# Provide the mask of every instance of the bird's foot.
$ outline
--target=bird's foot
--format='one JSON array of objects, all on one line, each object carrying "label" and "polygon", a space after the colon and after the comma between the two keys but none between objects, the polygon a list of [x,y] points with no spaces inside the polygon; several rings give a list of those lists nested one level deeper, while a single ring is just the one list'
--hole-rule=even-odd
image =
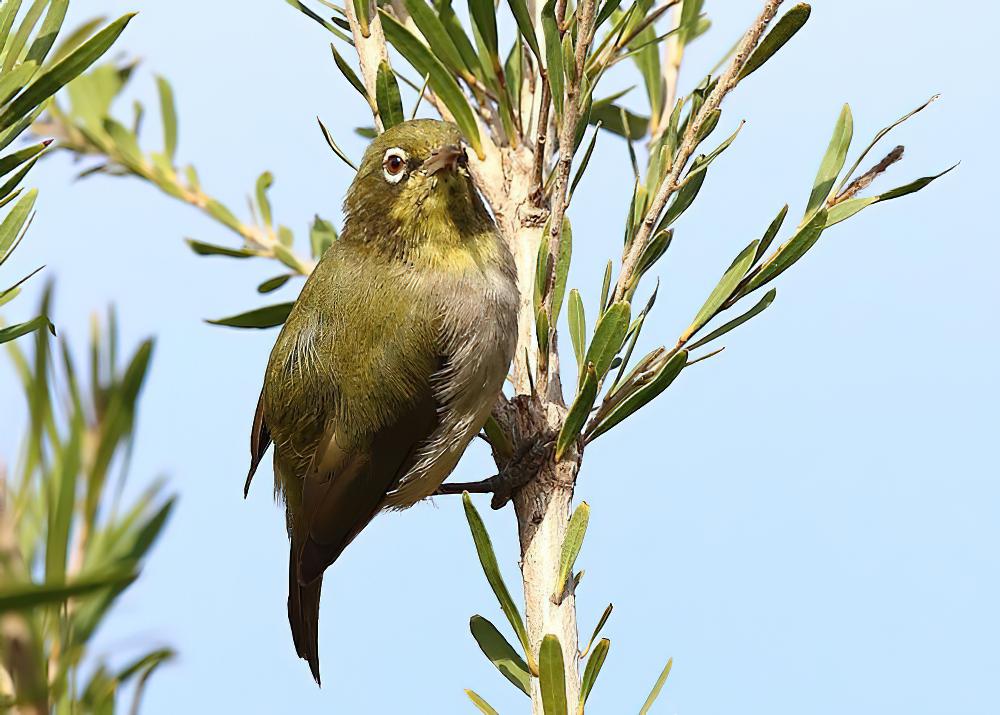
[{"label": "bird's foot", "polygon": [[455,483],[442,484],[434,495],[462,494],[463,492],[492,494],[491,509],[499,510],[508,503],[516,491],[532,480],[546,459],[550,458],[556,437],[554,434],[545,434],[532,441],[521,445],[509,462],[496,475],[477,482]]}]

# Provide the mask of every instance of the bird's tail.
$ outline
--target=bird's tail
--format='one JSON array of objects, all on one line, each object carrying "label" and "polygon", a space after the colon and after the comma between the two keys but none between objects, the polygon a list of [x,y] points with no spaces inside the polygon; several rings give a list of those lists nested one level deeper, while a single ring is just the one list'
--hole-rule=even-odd
[{"label": "bird's tail", "polygon": [[307,661],[316,683],[321,684],[318,649],[318,626],[322,575],[306,585],[300,584],[297,575],[296,547],[293,542],[289,562],[288,616],[295,647],[299,657]]}]

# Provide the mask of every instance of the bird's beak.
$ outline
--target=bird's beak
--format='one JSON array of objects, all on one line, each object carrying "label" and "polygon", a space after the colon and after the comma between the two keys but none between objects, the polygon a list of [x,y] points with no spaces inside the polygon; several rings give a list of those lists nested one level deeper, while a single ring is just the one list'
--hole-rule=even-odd
[{"label": "bird's beak", "polygon": [[468,160],[465,151],[461,146],[449,144],[441,147],[434,151],[424,163],[423,167],[427,175],[431,176],[445,169],[452,171],[467,166]]}]

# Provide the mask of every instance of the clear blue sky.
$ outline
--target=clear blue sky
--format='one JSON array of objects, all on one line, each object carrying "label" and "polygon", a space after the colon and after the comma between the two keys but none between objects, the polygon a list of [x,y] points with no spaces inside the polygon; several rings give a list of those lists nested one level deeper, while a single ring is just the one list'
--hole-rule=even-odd
[{"label": "clear blue sky", "polygon": [[[955,11],[894,0],[817,2],[807,29],[726,102],[724,129],[749,120],[739,140],[715,166],[696,206],[684,216],[661,275],[660,300],[644,332],[646,340],[673,341],[733,256],[762,230],[784,201],[800,212],[841,103],[851,102],[860,140],[938,91],[944,99],[895,134],[908,153],[887,179],[895,184],[964,161],[957,171],[917,196],[876,207],[825,235],[816,249],[780,282],[775,306],[729,338],[725,354],[690,371],[653,407],[589,449],[577,492],[594,509],[580,564],[588,571],[578,596],[581,631],[588,633],[609,600],[617,607],[606,631],[614,643],[591,702],[594,713],[635,712],[668,655],[676,661],[657,713],[998,713],[1000,492],[996,455],[999,357],[995,196],[997,90],[984,63],[1000,14],[982,1]],[[259,305],[254,286],[277,272],[271,264],[197,258],[180,241],[185,235],[223,244],[232,240],[223,229],[136,181],[100,178],[72,184],[70,162],[59,158],[36,168],[40,212],[11,270],[44,264],[58,283],[55,319],[62,333],[82,343],[89,312],[116,302],[127,342],[155,333],[159,343],[143,407],[133,475],[135,489],[162,473],[182,498],[169,530],[100,642],[107,653],[169,642],[181,658],[153,678],[145,712],[470,713],[462,688],[473,687],[504,713],[525,712],[526,702],[483,659],[466,628],[470,614],[503,620],[477,564],[457,498],[377,519],[326,578],[320,639],[325,688],[317,690],[292,648],[285,615],[287,549],[281,512],[272,502],[266,471],[247,502],[242,499],[249,427],[273,333],[230,332],[201,322]],[[281,2],[76,0],[72,16],[140,10],[117,47],[145,58],[134,91],[147,102],[154,98],[151,71],[167,74],[175,84],[181,115],[181,158],[195,160],[207,188],[239,211],[260,170],[275,171],[274,211],[300,234],[315,211],[336,220],[350,171],[327,151],[314,123],[319,113],[354,157],[363,149],[349,129],[365,121],[364,108],[333,67],[324,33]],[[571,211],[577,231],[571,284],[582,289],[592,316],[603,262],[618,253],[630,179],[624,144],[606,136]],[[738,37],[759,2],[707,3],[717,27],[689,54],[689,83]],[[480,500],[510,584],[517,585],[515,532],[511,510],[491,514]],[[11,455],[24,414],[5,403],[0,453]],[[492,472],[484,449],[477,447],[461,463],[456,477],[468,481]],[[0,366],[0,395],[18,390],[10,366]],[[31,297],[14,306],[27,315]]]}]

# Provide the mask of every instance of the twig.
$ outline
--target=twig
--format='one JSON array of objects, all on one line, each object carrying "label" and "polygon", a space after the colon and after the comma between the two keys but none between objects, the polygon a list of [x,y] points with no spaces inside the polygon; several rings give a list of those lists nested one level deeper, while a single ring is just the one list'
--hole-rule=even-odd
[{"label": "twig", "polygon": [[675,160],[668,175],[661,184],[635,236],[623,255],[622,267],[614,293],[614,300],[619,301],[625,297],[631,277],[652,235],[655,226],[672,195],[678,190],[681,173],[697,147],[698,137],[706,120],[720,105],[726,95],[737,85],[740,73],[777,11],[783,0],[767,0],[760,14],[745,34],[728,69],[720,77],[715,88],[707,98],[698,114],[689,122]]},{"label": "twig", "polygon": [[[548,243],[549,257],[544,296],[544,309],[550,316],[556,279],[556,268],[559,258],[563,224],[568,204],[568,191],[569,177],[574,156],[574,142],[580,115],[580,89],[586,69],[586,64],[595,31],[594,25],[596,0],[581,0],[577,8],[578,30],[575,51],[575,80],[567,84],[562,123],[559,133],[559,157],[555,171],[552,211],[550,215]],[[543,389],[547,389],[550,369],[547,361],[539,366],[540,378],[544,385]],[[556,320],[550,319],[550,334],[547,342],[551,352],[555,350],[555,338]],[[562,22],[562,18],[557,15],[557,21]]]},{"label": "twig", "polygon": [[831,198],[826,204],[830,207],[834,206],[853,197],[858,193],[866,188],[893,164],[902,159],[904,152],[904,146],[898,145],[889,154],[868,171],[853,181],[838,194],[835,198]]},{"label": "twig", "polygon": [[354,12],[353,3],[348,0],[344,4],[344,11],[351,28],[363,81],[372,106],[376,130],[380,132],[384,130],[384,125],[375,108],[376,86],[378,68],[382,62],[390,62],[380,17],[377,11],[373,13],[368,24],[369,35],[365,38]]}]

